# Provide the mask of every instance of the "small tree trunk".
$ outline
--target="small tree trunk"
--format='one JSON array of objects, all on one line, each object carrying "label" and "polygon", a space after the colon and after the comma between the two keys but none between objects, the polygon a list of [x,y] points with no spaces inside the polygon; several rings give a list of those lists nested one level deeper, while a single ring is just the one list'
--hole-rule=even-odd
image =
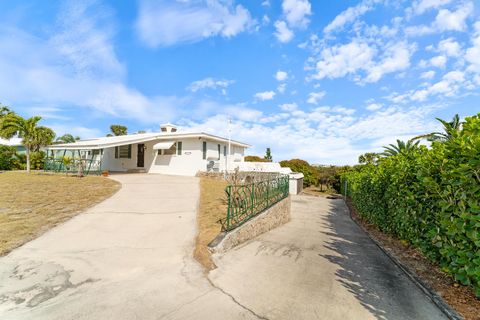
[{"label": "small tree trunk", "polygon": [[26,146],[26,159],[27,173],[30,173],[30,147],[28,146]]}]

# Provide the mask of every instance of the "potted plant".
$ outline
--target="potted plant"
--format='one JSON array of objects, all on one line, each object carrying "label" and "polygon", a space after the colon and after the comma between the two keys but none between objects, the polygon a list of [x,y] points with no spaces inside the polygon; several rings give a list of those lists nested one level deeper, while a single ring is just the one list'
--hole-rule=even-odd
[{"label": "potted plant", "polygon": [[109,171],[107,170],[103,170],[105,171],[101,171],[103,172],[101,173],[103,177],[108,177],[109,175]]}]

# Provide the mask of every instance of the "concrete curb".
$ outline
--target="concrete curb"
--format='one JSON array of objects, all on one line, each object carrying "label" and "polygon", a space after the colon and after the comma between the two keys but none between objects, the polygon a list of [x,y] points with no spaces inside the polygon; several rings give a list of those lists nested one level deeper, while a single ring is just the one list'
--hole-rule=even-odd
[{"label": "concrete curb", "polygon": [[464,318],[460,315],[451,307],[428,285],[419,278],[415,273],[411,271],[399,260],[393,255],[385,249],[383,247],[377,240],[373,238],[367,230],[359,223],[353,218],[352,213],[344,198],[343,200],[349,213],[351,220],[355,222],[367,235],[378,248],[409,277],[411,281],[415,283],[430,299],[449,319],[454,320],[464,320]]}]

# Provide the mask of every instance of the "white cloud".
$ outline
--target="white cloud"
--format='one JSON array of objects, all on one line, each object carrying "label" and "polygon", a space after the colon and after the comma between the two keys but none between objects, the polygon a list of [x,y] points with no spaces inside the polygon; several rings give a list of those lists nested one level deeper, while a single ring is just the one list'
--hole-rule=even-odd
[{"label": "white cloud", "polygon": [[263,92],[259,92],[254,95],[254,97],[262,101],[271,100],[273,99],[276,94],[274,91],[265,91]]},{"label": "white cloud", "polygon": [[353,40],[352,42],[342,45],[337,45],[323,49],[320,55],[321,56],[320,60],[316,63],[316,68],[317,72],[314,78],[319,80],[325,78],[337,78],[346,76],[348,74],[352,74],[368,65],[370,65],[373,58],[376,53],[375,49],[371,47],[366,43],[358,40]]},{"label": "white cloud", "polygon": [[413,2],[412,8],[414,12],[415,13],[419,15],[431,9],[436,9],[446,5],[450,3],[453,0],[418,0]]},{"label": "white cloud", "polygon": [[434,67],[443,68],[445,67],[447,60],[448,59],[444,56],[440,55],[438,56],[432,57],[429,62],[430,62],[430,65]]},{"label": "white cloud", "polygon": [[322,91],[318,92],[313,92],[309,93],[308,100],[307,98],[307,103],[313,104],[317,105],[321,99],[325,96],[326,92],[325,91]]},{"label": "white cloud", "polygon": [[410,36],[420,36],[434,33],[438,32],[451,31],[456,31],[460,32],[466,30],[467,26],[466,20],[472,15],[474,9],[473,2],[467,1],[462,3],[453,11],[446,9],[441,9],[436,16],[435,21],[430,25],[421,25],[406,27],[405,29],[405,33]]},{"label": "white cloud", "polygon": [[257,23],[251,16],[249,11],[241,5],[234,6],[233,1],[225,2],[217,0],[201,1],[163,1],[141,0],[139,7],[139,15],[136,24],[137,31],[141,40],[150,47],[169,46],[181,43],[190,43],[197,42],[209,37],[220,36],[227,38],[232,37],[247,30]]},{"label": "white cloud", "polygon": [[376,82],[385,74],[394,72],[406,69],[410,66],[410,57],[414,50],[414,46],[410,46],[405,42],[398,42],[389,45],[384,49],[385,51],[384,56],[380,62],[376,64],[372,67],[367,70],[368,74],[365,80],[368,82]]},{"label": "white cloud", "polygon": [[454,96],[460,89],[465,80],[465,76],[463,72],[459,71],[451,71],[444,75],[441,80],[431,85],[429,85],[424,89],[417,90],[412,92],[410,99],[414,101],[425,101],[429,97],[435,95],[450,97]]},{"label": "white cloud", "polygon": [[311,5],[309,0],[283,0],[282,5],[282,9],[288,23],[290,27],[297,27],[304,28],[308,26],[309,22],[308,16],[311,15]]},{"label": "white cloud", "polygon": [[202,89],[207,89],[205,88],[213,89],[222,88],[220,89],[225,89],[234,83],[236,81],[230,80],[220,79],[216,79],[209,77],[208,76],[207,78],[200,80],[192,82],[187,88],[188,90],[192,92],[196,92]]},{"label": "white cloud", "polygon": [[276,72],[275,77],[277,81],[285,81],[288,77],[288,73],[284,71],[280,71],[280,70]]},{"label": "white cloud", "polygon": [[283,111],[288,111],[290,112],[298,110],[298,105],[295,103],[286,103],[288,104],[283,104],[279,106]]},{"label": "white cloud", "polygon": [[[320,60],[316,62],[316,67],[317,73],[313,76],[315,79],[332,78],[337,78],[349,75],[355,75],[354,79],[357,83],[376,82],[386,74],[407,69],[410,65],[410,58],[416,47],[403,41],[387,43],[381,50],[382,54],[376,62],[375,59],[379,51],[374,45],[370,45],[361,39],[355,39],[347,44],[333,46],[324,48],[320,53]],[[358,75],[359,71],[367,74],[364,78]]]},{"label": "white cloud", "polygon": [[375,4],[379,2],[374,0],[364,0],[354,7],[350,7],[335,17],[333,21],[328,24],[323,30],[324,33],[330,33],[336,31],[341,30],[345,25],[354,21],[367,12],[373,9]]},{"label": "white cloud", "polygon": [[368,105],[367,105],[366,109],[370,111],[374,111],[378,110],[382,108],[382,104],[376,103],[372,103]]},{"label": "white cloud", "polygon": [[435,71],[431,70],[429,71],[428,71],[421,73],[420,78],[425,79],[432,79],[435,75]]},{"label": "white cloud", "polygon": [[473,3],[469,1],[458,7],[456,11],[451,11],[447,9],[443,9],[439,11],[434,23],[434,26],[440,31],[446,31],[450,30],[457,31],[464,31],[466,28],[466,20],[473,12],[474,8]]},{"label": "white cloud", "polygon": [[285,21],[277,20],[274,24],[276,31],[274,34],[280,42],[285,43],[286,43],[292,40],[294,36],[294,34],[288,27]]},{"label": "white cloud", "polygon": [[[470,64],[467,69],[468,71],[473,72],[480,74],[480,21],[477,21],[474,25],[475,30],[471,38],[472,46],[466,50],[465,57],[466,61]],[[478,74],[477,77],[478,80]]]},{"label": "white cloud", "polygon": [[286,83],[280,83],[277,88],[277,91],[280,93],[284,93],[286,89]]},{"label": "white cloud", "polygon": [[441,40],[438,45],[438,51],[447,55],[448,56],[452,57],[456,57],[460,56],[461,52],[461,47],[459,43],[457,42],[452,38],[448,38],[448,39]]}]

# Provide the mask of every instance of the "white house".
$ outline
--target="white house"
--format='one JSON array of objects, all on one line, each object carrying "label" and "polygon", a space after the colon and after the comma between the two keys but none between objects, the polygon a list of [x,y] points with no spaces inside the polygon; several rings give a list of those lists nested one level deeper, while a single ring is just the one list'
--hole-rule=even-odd
[{"label": "white house", "polygon": [[78,141],[73,143],[51,145],[47,147],[48,154],[58,158],[64,155],[80,157],[94,161],[103,170],[126,172],[142,172],[178,175],[194,175],[198,172],[232,170],[244,161],[245,149],[251,146],[248,144],[205,133],[179,132],[173,124],[161,125],[161,131],[153,133],[130,134],[122,136],[106,137]]},{"label": "white house", "polygon": [[16,148],[16,149],[18,153],[22,153],[25,152],[25,148],[22,143],[22,138],[17,137],[13,137],[13,138],[6,140],[8,139],[4,139],[0,138],[0,145],[3,145],[12,147]]}]

